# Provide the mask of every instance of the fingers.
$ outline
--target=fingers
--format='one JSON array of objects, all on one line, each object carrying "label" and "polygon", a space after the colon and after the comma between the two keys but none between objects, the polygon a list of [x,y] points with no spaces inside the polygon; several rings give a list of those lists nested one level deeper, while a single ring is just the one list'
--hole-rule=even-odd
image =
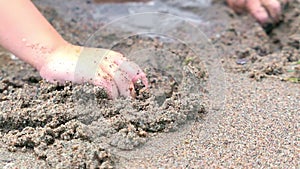
[{"label": "fingers", "polygon": [[262,5],[260,1],[261,0],[248,0],[246,4],[246,6],[248,10],[251,14],[254,17],[262,24],[264,24],[270,22],[268,13],[264,7]]},{"label": "fingers", "polygon": [[100,64],[101,69],[108,73],[114,80],[118,88],[119,94],[126,97],[132,96],[134,97],[135,95],[134,84],[138,79],[142,79],[143,83],[148,86],[148,82],[146,78],[146,76],[140,68],[139,66],[134,63],[129,61],[124,57],[121,55],[117,53],[106,57],[102,60],[101,65]]},{"label": "fingers", "polygon": [[262,4],[268,12],[270,16],[272,21],[277,22],[279,21],[281,13],[281,6],[279,1],[277,0],[261,0]]},{"label": "fingers", "polygon": [[112,77],[107,73],[101,69],[100,68],[96,75],[96,78],[94,78],[92,83],[96,85],[102,86],[106,91],[109,97],[113,99],[118,97],[119,95],[119,91],[117,85]]},{"label": "fingers", "polygon": [[116,84],[118,89],[119,95],[127,97],[130,96],[132,89],[133,91],[132,85],[133,87],[133,83],[129,77],[128,73],[121,70],[118,65],[114,63],[115,62],[110,59],[114,58],[113,55],[112,57],[104,59],[100,66],[103,71],[107,72],[112,79],[113,79]]},{"label": "fingers", "polygon": [[280,20],[280,16],[282,12],[282,6],[283,5],[288,2],[288,0],[282,0],[283,4],[281,5],[279,0],[227,0],[228,5],[237,12],[241,12],[245,9],[247,9],[256,20],[262,24],[272,23],[276,23]]},{"label": "fingers", "polygon": [[102,86],[106,90],[109,97],[114,99],[121,95],[122,96],[128,97],[132,96],[135,97],[135,93],[134,84],[140,78],[147,88],[148,82],[145,73],[141,70],[139,66],[132,62],[131,62],[121,54],[117,52],[111,50],[96,48],[85,48],[81,53],[80,58],[76,61],[75,68],[76,72],[74,72],[74,81],[80,83],[87,82],[91,83],[95,85]]},{"label": "fingers", "polygon": [[145,73],[143,72],[142,72],[137,76],[135,76],[137,77],[133,80],[135,84],[137,81],[137,80],[141,79],[143,84],[145,85],[145,88],[148,88],[149,84],[148,86],[148,80]]},{"label": "fingers", "polygon": [[121,96],[129,97],[132,96],[134,97],[135,95],[134,83],[132,81],[128,73],[127,72],[120,70],[122,69],[117,69],[115,72],[114,77],[115,83],[118,85],[118,89]]},{"label": "fingers", "polygon": [[[145,88],[148,88],[148,81],[145,73],[141,70],[139,66],[133,62],[129,61],[125,61],[121,63],[119,62],[117,63],[119,68],[119,72],[125,72],[127,73],[120,76],[125,76],[130,83],[129,89],[130,93],[131,96],[134,97],[136,96],[135,87],[134,89],[134,84],[140,79],[145,86]],[[121,78],[117,76],[116,75],[116,79],[123,79]],[[122,89],[123,91],[125,90],[123,89]],[[118,83],[117,81],[116,83]]]},{"label": "fingers", "polygon": [[122,71],[127,72],[129,77],[133,83],[136,83],[139,79],[142,80],[142,81],[146,88],[147,86],[148,88],[148,81],[146,77],[146,75],[141,69],[138,65],[133,62],[129,61],[117,61],[116,63]]}]

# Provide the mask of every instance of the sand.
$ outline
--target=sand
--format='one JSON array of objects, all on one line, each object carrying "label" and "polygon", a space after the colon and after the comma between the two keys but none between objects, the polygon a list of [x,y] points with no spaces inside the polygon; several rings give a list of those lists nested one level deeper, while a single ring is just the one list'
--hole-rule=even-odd
[{"label": "sand", "polygon": [[[40,78],[38,72],[29,65],[19,60],[14,60],[1,48],[0,97],[0,168],[275,168],[299,168],[299,117],[300,109],[299,64],[300,56],[298,35],[299,31],[299,0],[286,8],[282,22],[267,33],[248,15],[238,16],[220,2],[206,8],[194,5],[188,7],[179,3],[171,4],[167,2],[170,11],[200,19],[193,22],[208,36],[194,34],[197,30],[184,24],[176,24],[170,20],[167,30],[158,30],[164,32],[174,32],[173,37],[185,39],[197,37],[203,38],[199,44],[194,41],[183,44],[171,38],[146,34],[142,35],[133,34],[141,29],[135,25],[114,24],[95,32],[108,21],[98,16],[97,11],[105,9],[89,1],[85,2],[75,0],[66,3],[57,1],[34,1],[46,17],[65,38],[75,44],[87,44],[97,47],[103,47],[122,52],[140,65],[147,73],[151,84],[150,93],[141,94],[135,100],[129,99],[108,100],[100,88],[89,85],[78,85],[69,83],[62,85],[50,84]],[[137,10],[141,6],[146,5],[133,3],[119,6],[115,4],[110,8],[125,8]],[[134,35],[123,39],[119,37],[129,33]],[[201,47],[200,51],[192,49]],[[124,26],[121,30],[118,26]]]}]

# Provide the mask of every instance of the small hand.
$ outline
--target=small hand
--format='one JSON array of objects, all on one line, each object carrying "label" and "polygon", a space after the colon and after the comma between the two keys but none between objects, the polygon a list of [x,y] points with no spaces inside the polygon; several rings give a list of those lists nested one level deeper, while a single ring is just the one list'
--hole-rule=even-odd
[{"label": "small hand", "polygon": [[101,56],[102,58],[99,64],[99,68],[94,80],[94,84],[103,86],[107,91],[109,95],[113,98],[120,96],[135,96],[134,84],[140,79],[147,88],[148,86],[148,82],[145,74],[138,65],[130,61],[121,54],[113,51],[106,51],[105,55]]},{"label": "small hand", "polygon": [[148,85],[148,82],[145,74],[138,65],[130,61],[121,54],[107,49],[91,48],[76,46],[71,45],[61,49],[61,50],[50,56],[39,71],[42,77],[51,82],[58,82],[63,83],[66,81],[71,81],[75,83],[82,83],[89,82],[89,83],[103,87],[107,92],[110,98],[115,98],[119,96],[123,96],[127,97],[136,95],[135,94],[134,84],[139,80],[141,80],[147,89]]},{"label": "small hand", "polygon": [[274,23],[278,22],[280,18],[280,16],[282,12],[282,5],[286,4],[289,0],[282,0],[281,4],[279,0],[227,0],[228,5],[237,12],[241,13],[245,10],[246,10],[251,13],[253,17],[257,19],[261,24]]}]

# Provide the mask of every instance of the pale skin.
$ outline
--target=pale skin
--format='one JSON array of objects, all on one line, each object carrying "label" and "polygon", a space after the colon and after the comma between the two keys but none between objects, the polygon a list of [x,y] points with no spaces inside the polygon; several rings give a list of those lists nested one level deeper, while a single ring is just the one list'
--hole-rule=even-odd
[{"label": "pale skin", "polygon": [[275,23],[279,21],[281,13],[282,13],[282,6],[288,2],[290,0],[280,0],[282,1],[276,0],[227,0],[227,4],[233,9],[237,12],[240,13],[244,11],[248,11],[257,21],[263,25],[269,23]]},{"label": "pale skin", "polygon": [[[73,45],[63,39],[41,14],[30,0],[0,0],[0,35],[0,44],[22,60],[28,63],[37,69],[43,78],[51,82],[57,82],[62,83],[69,81],[76,83],[83,83],[87,82],[99,86],[103,87],[111,98],[115,98],[119,96],[129,97],[134,95],[134,83],[140,79],[147,88],[148,84],[146,76],[139,66],[125,58],[122,54],[106,49],[88,48],[86,47]],[[274,22],[278,21],[281,11],[280,3],[276,0],[227,0],[228,5],[238,12],[245,9],[251,13],[259,22],[263,24],[267,22]]]},{"label": "pale skin", "polygon": [[[71,81],[75,83],[82,83],[86,82],[103,87],[111,98],[115,98],[119,96],[129,96],[134,95],[134,83],[140,78],[147,88],[147,80],[145,75],[139,66],[129,61],[119,53],[106,49],[89,48],[80,46],[73,45],[63,39],[41,14],[30,0],[0,0],[0,29],[0,44],[21,59],[35,67],[43,78],[51,82],[58,82],[63,83],[67,81]],[[84,58],[93,58],[96,60],[84,60]],[[89,68],[94,67],[98,63],[95,70]],[[79,63],[78,59],[85,63]],[[79,71],[78,69],[78,62],[80,65]]]}]

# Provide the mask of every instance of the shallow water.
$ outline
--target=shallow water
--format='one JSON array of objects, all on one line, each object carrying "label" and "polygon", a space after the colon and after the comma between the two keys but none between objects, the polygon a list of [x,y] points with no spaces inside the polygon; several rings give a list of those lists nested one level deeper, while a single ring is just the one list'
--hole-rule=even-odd
[{"label": "shallow water", "polygon": [[[68,14],[75,12],[78,13],[86,13],[79,16],[84,21],[88,21],[91,16],[93,20],[97,20],[102,23],[108,23],[125,16],[145,13],[158,12],[163,13],[167,13],[173,15],[179,16],[194,23],[198,24],[202,24],[205,22],[200,15],[206,15],[205,9],[210,6],[211,3],[210,0],[199,0],[183,1],[177,0],[173,1],[169,0],[165,1],[161,0],[154,0],[146,2],[138,2],[116,3],[96,3],[92,1],[88,1],[84,3],[80,0],[63,1],[57,0],[53,0],[45,2],[35,1],[36,4],[42,3],[43,4],[47,4],[55,8],[58,13],[65,17],[66,20],[71,20],[72,16]],[[191,12],[195,7],[197,10],[197,14]],[[199,9],[203,9],[203,14],[199,14]],[[130,26],[131,31],[134,31],[134,27]],[[166,24],[172,25],[172,22],[166,22]],[[149,21],[146,17],[145,21]]]}]

